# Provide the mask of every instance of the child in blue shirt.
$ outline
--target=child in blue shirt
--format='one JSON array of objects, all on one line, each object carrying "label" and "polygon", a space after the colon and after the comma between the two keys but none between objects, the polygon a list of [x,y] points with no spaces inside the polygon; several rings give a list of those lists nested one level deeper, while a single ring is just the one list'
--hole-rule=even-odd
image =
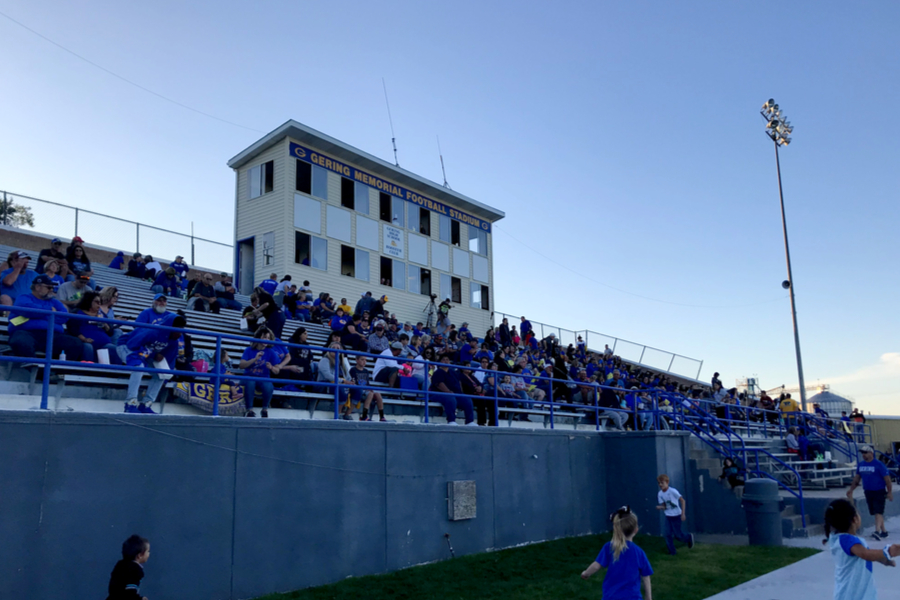
[{"label": "child in blue shirt", "polygon": [[872,563],[878,562],[886,566],[897,566],[892,558],[900,555],[900,544],[895,544],[881,550],[869,549],[864,539],[856,535],[862,526],[860,516],[850,501],[839,499],[830,503],[825,512],[824,523],[826,538],[822,543],[828,545],[835,562],[835,600],[876,600],[877,596],[874,582]]},{"label": "child in blue shirt", "polygon": [[[239,366],[244,371],[244,375],[261,378],[267,378],[280,372],[279,364],[281,360],[271,343],[275,338],[273,333],[265,327],[259,327],[254,336],[258,341],[253,343],[243,352]],[[256,416],[253,410],[254,397],[257,389],[261,390],[263,405],[261,412],[261,417],[268,417],[268,408],[274,392],[274,385],[267,381],[244,380],[244,395],[247,411],[245,416],[250,417]]]},{"label": "child in blue shirt", "polygon": [[651,578],[653,571],[645,552],[632,541],[639,530],[637,518],[626,505],[609,517],[613,524],[613,534],[612,541],[605,544],[596,558],[580,576],[586,580],[602,568],[606,568],[607,572],[602,585],[602,596],[604,600],[642,600],[641,587],[644,592],[643,600],[651,600]]}]

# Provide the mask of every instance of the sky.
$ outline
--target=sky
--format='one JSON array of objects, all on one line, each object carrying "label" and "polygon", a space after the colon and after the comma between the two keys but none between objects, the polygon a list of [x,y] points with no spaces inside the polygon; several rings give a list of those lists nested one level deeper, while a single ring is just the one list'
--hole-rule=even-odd
[{"label": "sky", "polygon": [[[574,330],[590,330],[702,360],[701,380],[718,370],[725,384],[756,376],[764,389],[798,384],[789,299],[780,283],[787,278],[773,143],[766,137],[759,107],[773,97],[795,127],[792,145],[780,153],[805,380],[809,386],[824,382],[871,414],[900,414],[900,329],[896,232],[900,219],[898,152],[900,81],[900,4],[883,2],[751,3],[689,2],[281,2],[35,2],[0,0],[0,81],[0,189],[182,232],[226,243],[233,242],[234,176],[226,161],[291,118],[392,163],[391,132],[382,79],[386,85],[401,167],[441,183],[438,136],[451,189],[505,211],[493,238],[495,310]],[[81,213],[78,231],[89,241],[133,248],[134,227]],[[73,217],[68,210],[35,206],[38,230],[70,237]],[[141,229],[142,249],[178,244],[173,236]],[[197,263],[210,265],[228,254],[200,243]]]}]

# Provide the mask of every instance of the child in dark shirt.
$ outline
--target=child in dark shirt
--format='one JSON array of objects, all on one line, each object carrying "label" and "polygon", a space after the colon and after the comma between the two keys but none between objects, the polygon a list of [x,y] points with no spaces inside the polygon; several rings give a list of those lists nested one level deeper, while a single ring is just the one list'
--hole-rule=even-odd
[{"label": "child in dark shirt", "polygon": [[[372,390],[367,390],[353,389],[351,395],[351,403],[348,403],[346,413],[349,417],[350,412],[350,408],[353,403],[357,404],[364,395],[363,411],[360,421],[371,421],[369,414],[369,410],[373,398],[376,402],[380,421],[386,421],[383,408],[383,398],[379,392]],[[371,377],[371,373],[366,367],[367,360],[366,356],[360,355],[356,357],[355,366],[350,369],[349,374],[354,385],[363,386],[369,385],[369,381]]]},{"label": "child in dark shirt", "polygon": [[107,600],[148,600],[140,595],[139,587],[144,574],[142,565],[148,561],[150,556],[150,544],[148,540],[137,535],[132,535],[122,544],[122,560],[117,562],[111,574],[108,589],[109,594]]}]

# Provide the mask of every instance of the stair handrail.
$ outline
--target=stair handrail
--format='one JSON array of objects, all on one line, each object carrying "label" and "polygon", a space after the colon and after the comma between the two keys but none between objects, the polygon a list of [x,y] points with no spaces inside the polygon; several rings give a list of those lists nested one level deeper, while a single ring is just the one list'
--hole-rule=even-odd
[{"label": "stair handrail", "polygon": [[[763,448],[747,448],[742,437],[714,415],[704,412],[713,422],[725,431],[726,437],[730,440],[729,433],[735,436],[741,443],[741,453],[743,466],[749,472],[747,457],[747,452],[755,453],[756,460],[756,469],[752,472],[758,477],[764,477],[776,482],[782,488],[797,498],[800,506],[802,527],[806,528],[806,519],[801,477],[798,471]],[[795,475],[797,484],[797,491],[793,490],[783,482],[759,468],[759,457],[760,453],[787,469]],[[686,408],[697,414],[697,410],[692,406],[692,401],[682,396],[684,401],[678,403],[682,409]],[[693,430],[689,430],[700,439],[715,449],[719,454],[724,454],[711,443]],[[734,459],[733,447],[732,451],[728,457]],[[712,434],[707,434],[720,443]]]}]

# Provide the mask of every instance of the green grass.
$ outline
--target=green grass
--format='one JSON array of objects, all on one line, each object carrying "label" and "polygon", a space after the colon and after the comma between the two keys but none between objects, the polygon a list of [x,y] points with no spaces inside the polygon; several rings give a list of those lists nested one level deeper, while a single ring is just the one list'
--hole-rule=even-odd
[{"label": "green grass", "polygon": [[[444,600],[505,600],[596,599],[601,597],[603,570],[586,582],[579,575],[594,559],[602,546],[610,538],[609,534],[565,539],[495,552],[472,555],[386,574],[347,579],[338,583],[282,594],[268,595],[258,600],[385,600],[389,599]],[[815,554],[812,549],[705,545],[699,543],[690,551],[679,545],[678,556],[668,556],[663,538],[638,535],[635,541],[647,554],[655,572],[652,583],[654,597],[670,600],[699,600]]]}]

